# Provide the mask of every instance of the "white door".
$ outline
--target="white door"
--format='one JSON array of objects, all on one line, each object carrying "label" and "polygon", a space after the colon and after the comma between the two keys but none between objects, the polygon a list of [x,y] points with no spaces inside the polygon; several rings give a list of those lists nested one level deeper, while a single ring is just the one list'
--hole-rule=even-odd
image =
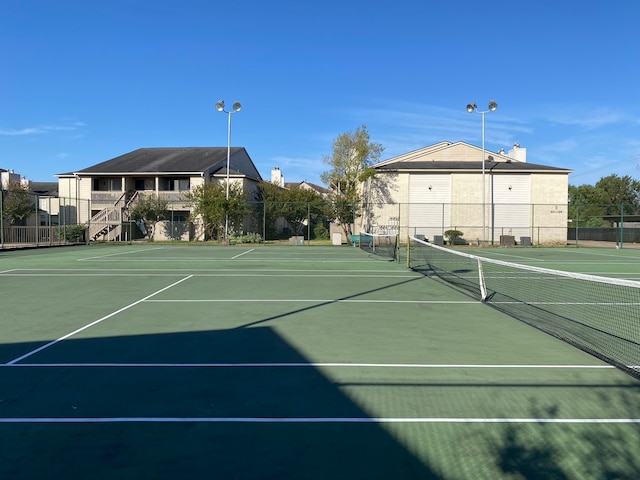
[{"label": "white door", "polygon": [[493,211],[490,224],[493,232],[492,239],[498,242],[500,235],[514,235],[518,242],[521,236],[531,236],[531,207],[530,203],[531,177],[527,174],[520,175],[492,175]]},{"label": "white door", "polygon": [[447,174],[440,174],[418,175],[412,174],[409,178],[409,234],[413,236],[423,235],[432,242],[435,235],[441,235],[450,228],[451,203],[451,176]]}]

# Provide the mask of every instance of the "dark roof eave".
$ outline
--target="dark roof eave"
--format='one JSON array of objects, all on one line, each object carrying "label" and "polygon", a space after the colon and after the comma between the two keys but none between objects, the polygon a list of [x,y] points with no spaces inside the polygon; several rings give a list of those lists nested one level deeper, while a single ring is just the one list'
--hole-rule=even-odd
[{"label": "dark roof eave", "polygon": [[[409,161],[402,165],[392,164],[375,168],[376,172],[428,173],[476,173],[482,170],[481,162],[474,162],[472,166],[468,163],[462,164],[458,162],[449,162],[436,164],[436,162],[417,162],[412,166]],[[561,173],[565,174],[572,173],[574,170],[557,167],[552,167],[543,165],[522,163],[518,162],[486,162],[484,170],[490,173]]]},{"label": "dark roof eave", "polygon": [[84,171],[76,172],[68,174],[60,174],[63,175],[90,176],[138,176],[147,175],[151,176],[178,175],[192,175],[201,176],[206,173],[206,169],[205,171],[169,171],[165,172],[147,171],[125,172],[88,172]]},{"label": "dark roof eave", "polygon": [[[460,169],[456,170],[452,169],[390,169],[376,169],[377,172],[384,173],[477,173],[481,171],[478,169]],[[484,173],[551,173],[566,174],[573,173],[573,170],[567,169],[509,169],[491,170],[486,168]]]}]

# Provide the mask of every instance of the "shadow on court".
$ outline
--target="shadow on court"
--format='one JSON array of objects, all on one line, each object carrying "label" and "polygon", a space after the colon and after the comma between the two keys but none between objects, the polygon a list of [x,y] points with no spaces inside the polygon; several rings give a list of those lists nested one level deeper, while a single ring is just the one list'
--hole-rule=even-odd
[{"label": "shadow on court", "polygon": [[[628,446],[640,442],[640,430],[616,425],[396,425],[332,421],[277,423],[281,418],[367,418],[371,416],[341,390],[342,386],[315,367],[169,366],[175,363],[307,363],[307,359],[269,327],[68,340],[25,359],[22,366],[1,366],[0,433],[5,441],[0,452],[0,478],[174,479],[179,478],[247,479],[354,479],[401,479],[512,478],[575,478],[577,461],[588,478],[637,478],[639,463]],[[639,417],[638,389],[633,385],[615,391],[628,406],[628,416]],[[39,344],[0,345],[0,356],[7,362],[9,353],[33,351]],[[92,366],[87,363],[161,363],[165,366]],[[542,411],[530,405],[531,417],[555,417],[553,409]],[[404,385],[386,385],[393,391]],[[24,419],[10,424],[7,419]],[[473,388],[467,400],[473,402]],[[616,399],[602,398],[605,403]],[[468,387],[481,387],[471,382]]]},{"label": "shadow on court", "polygon": [[[321,421],[314,423],[274,423],[278,418],[368,418],[367,414],[316,368],[138,366],[1,366],[0,433],[6,440],[0,453],[0,477],[13,479],[34,478],[151,478],[155,479],[198,478],[240,479],[444,478],[413,455],[380,424]],[[68,340],[25,359],[24,363],[36,364],[103,362],[187,363],[308,362],[268,327],[236,330]],[[16,351],[29,352],[40,344],[0,345],[0,355],[6,363]],[[9,424],[6,419],[23,419]],[[235,418],[234,422],[219,421]]]},{"label": "shadow on court", "polygon": [[[491,444],[490,450],[500,471],[510,478],[514,475],[518,478],[537,479],[571,479],[575,478],[632,480],[640,478],[640,459],[631,445],[640,445],[640,425],[630,429],[619,424],[611,423],[599,425],[564,424],[526,425],[513,424],[505,426],[501,433]],[[621,401],[628,406],[628,418],[640,418],[639,396],[637,389],[618,393],[603,398],[604,402]],[[555,418],[558,412],[551,409],[542,409],[534,405],[529,405],[529,415],[534,418]],[[570,441],[570,448],[557,448]]]}]

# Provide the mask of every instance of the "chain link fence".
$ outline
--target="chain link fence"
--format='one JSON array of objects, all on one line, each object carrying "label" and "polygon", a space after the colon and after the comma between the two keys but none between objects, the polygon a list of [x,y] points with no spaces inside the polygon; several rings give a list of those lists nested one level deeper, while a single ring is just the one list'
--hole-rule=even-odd
[{"label": "chain link fence", "polygon": [[89,201],[59,197],[43,196],[30,192],[9,189],[1,191],[0,200],[0,248],[19,248],[33,246],[49,246],[85,243],[87,239],[86,225],[79,221],[80,213],[89,211]]},{"label": "chain link fence", "polygon": [[[401,243],[411,235],[437,243],[447,241],[447,232],[453,230],[461,233],[459,240],[467,245],[561,245],[585,242],[608,242],[618,246],[640,243],[640,209],[632,205],[482,204],[425,203],[421,204],[398,203],[390,204],[379,203],[353,204],[347,215],[347,225],[341,225],[336,220],[332,203],[328,201],[308,203],[280,202],[251,202],[249,214],[238,224],[230,225],[230,241],[234,243],[289,240],[295,238],[305,242],[316,240],[334,240],[338,233],[342,243],[350,243],[350,234],[368,233],[398,235]],[[116,202],[108,209],[93,208],[90,200],[43,196],[28,192],[3,190],[0,199],[0,248],[74,244],[95,241],[131,241],[149,238],[142,223],[130,218],[126,204]],[[168,210],[153,230],[152,240],[198,241],[204,239],[198,220],[193,218],[183,200],[168,202]]]}]

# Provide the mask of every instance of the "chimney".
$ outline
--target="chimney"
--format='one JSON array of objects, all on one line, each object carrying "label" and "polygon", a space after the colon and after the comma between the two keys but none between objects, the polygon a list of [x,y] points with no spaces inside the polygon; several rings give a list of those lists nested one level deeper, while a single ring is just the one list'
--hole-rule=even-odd
[{"label": "chimney", "polygon": [[278,186],[283,187],[284,187],[285,183],[284,177],[282,174],[281,170],[277,166],[272,169],[271,174],[271,183]]},{"label": "chimney", "polygon": [[519,143],[515,143],[512,149],[508,152],[508,156],[514,160],[515,161],[522,163],[526,163],[526,148],[522,148]]}]

